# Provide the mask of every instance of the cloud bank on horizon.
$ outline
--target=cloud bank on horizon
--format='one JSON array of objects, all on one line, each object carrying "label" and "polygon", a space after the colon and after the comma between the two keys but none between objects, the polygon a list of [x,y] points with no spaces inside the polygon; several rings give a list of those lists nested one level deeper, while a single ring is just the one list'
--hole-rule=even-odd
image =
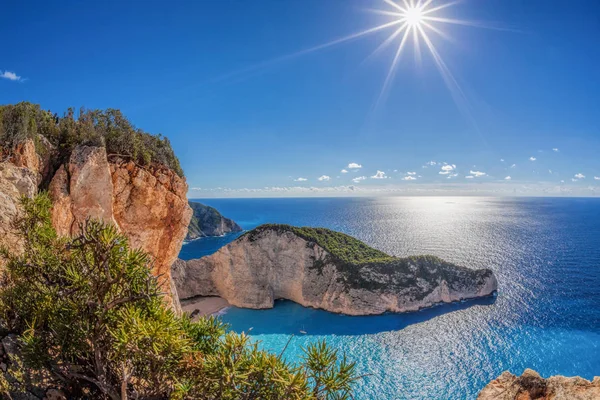
[{"label": "cloud bank on horizon", "polygon": [[[593,180],[597,183],[585,185],[586,175],[581,172],[563,174],[551,169],[547,169],[546,179],[537,182],[530,179],[531,175],[541,174],[530,166],[519,168],[516,163],[509,164],[502,157],[497,164],[490,166],[494,173],[490,173],[474,165],[468,168],[453,163],[430,161],[422,165],[422,174],[412,171],[401,172],[397,169],[388,170],[374,169],[373,175],[368,176],[351,174],[361,170],[369,170],[361,164],[352,162],[341,170],[342,175],[334,178],[325,174],[314,178],[312,183],[306,178],[295,178],[301,185],[266,186],[261,188],[226,188],[206,189],[194,188],[190,189],[192,196],[220,197],[305,196],[366,196],[389,195],[490,195],[513,196],[600,196],[600,176],[594,175]],[[539,159],[541,163],[553,163],[552,154],[560,153],[558,148],[552,148],[548,158]],[[452,183],[441,181],[458,177],[461,171],[467,181]],[[538,162],[538,157],[531,156],[526,160]]]}]

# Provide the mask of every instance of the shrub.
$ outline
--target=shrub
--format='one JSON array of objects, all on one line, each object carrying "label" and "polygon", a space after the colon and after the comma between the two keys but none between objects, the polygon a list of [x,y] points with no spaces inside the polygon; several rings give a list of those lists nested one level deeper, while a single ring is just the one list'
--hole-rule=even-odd
[{"label": "shrub", "polygon": [[154,163],[163,165],[172,169],[179,175],[184,176],[178,160],[173,151],[169,140],[161,135],[152,135],[136,128],[118,109],[94,110],[81,109],[76,117],[74,108],[69,108],[63,117],[41,109],[39,105],[24,102],[13,105],[0,106],[0,147],[6,155],[16,144],[31,138],[38,145],[42,135],[59,151],[59,159],[63,162],[67,160],[75,146],[80,145],[105,146],[108,155],[117,155],[131,159],[143,166]]},{"label": "shrub", "polygon": [[127,239],[114,228],[96,221],[89,221],[81,227],[81,234],[73,238],[58,237],[50,221],[50,199],[45,193],[34,198],[22,200],[24,214],[15,222],[26,244],[23,254],[12,254],[5,248],[0,252],[7,264],[2,279],[4,284],[0,292],[0,316],[11,331],[19,335],[26,367],[50,372],[56,381],[73,397],[124,399],[130,398],[147,399],[296,399],[300,400],[347,399],[351,397],[351,387],[356,378],[353,364],[322,343],[307,347],[304,360],[294,364],[287,363],[282,357],[258,349],[248,336],[227,331],[227,327],[217,319],[205,317],[194,323],[188,316],[176,316],[163,302],[156,278],[150,274],[149,257],[143,251],[130,249]]}]

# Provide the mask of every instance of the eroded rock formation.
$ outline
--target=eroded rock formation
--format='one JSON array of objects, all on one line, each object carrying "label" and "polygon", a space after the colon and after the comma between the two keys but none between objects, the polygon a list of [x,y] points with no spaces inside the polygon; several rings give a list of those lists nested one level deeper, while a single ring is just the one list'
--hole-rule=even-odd
[{"label": "eroded rock formation", "polygon": [[165,285],[165,290],[170,291],[170,267],[176,259],[186,234],[191,215],[191,211],[186,198],[187,186],[186,181],[168,168],[154,167],[139,167],[135,163],[119,158],[108,161],[105,148],[97,147],[80,146],[73,151],[67,167],[61,166],[50,183],[49,191],[53,202],[53,224],[59,233],[64,235],[77,233],[84,222],[89,218],[101,219],[105,222],[115,225],[129,238],[133,247],[142,248],[154,258],[153,272]]},{"label": "eroded rock formation", "polygon": [[[213,255],[185,262],[180,260],[174,265],[172,273],[181,299],[199,296],[222,296],[232,305],[248,308],[271,308],[276,299],[289,299],[302,305],[350,315],[363,315],[412,311],[444,302],[450,302],[490,295],[497,289],[497,283],[492,271],[487,269],[475,270],[456,266],[434,257],[428,256],[401,259],[388,256],[346,235],[323,229],[318,230],[323,240],[322,244],[298,233],[316,230],[275,225],[258,228],[242,236]],[[375,259],[366,261],[352,253],[353,249],[358,253]],[[340,254],[356,258],[356,263],[348,262]],[[331,248],[332,240],[342,243],[342,247]]]},{"label": "eroded rock formation", "polygon": [[[51,175],[50,160],[38,155],[33,141],[29,140],[15,147],[10,157],[0,164],[0,243],[18,249],[18,238],[12,230],[12,223],[19,210],[19,200],[22,195],[31,197],[36,193],[41,182],[51,176],[48,190],[53,202],[52,219],[55,228],[60,235],[75,235],[88,218],[100,219],[116,226],[129,237],[132,246],[142,248],[154,258],[153,273],[159,277],[166,293],[171,293],[170,269],[178,254],[186,234],[192,212],[187,200],[187,185],[184,179],[168,168],[156,165],[141,167],[130,161],[116,157],[109,159],[104,147],[79,146],[73,150],[67,163],[62,165]],[[49,151],[43,151],[45,155],[53,154]],[[178,307],[176,294],[173,299]]]},{"label": "eroded rock formation", "polygon": [[542,378],[538,373],[530,369],[526,369],[520,377],[514,375],[509,372],[505,372],[496,379],[491,382],[482,390],[477,398],[479,400],[593,400],[600,399],[600,377],[595,377],[592,382],[579,377],[552,376],[547,379]]},{"label": "eroded rock formation", "polygon": [[21,249],[22,243],[13,228],[13,221],[18,214],[20,209],[20,198],[23,196],[31,197],[37,192],[37,174],[27,168],[17,166],[10,162],[0,162],[0,245],[4,245],[13,251]]}]

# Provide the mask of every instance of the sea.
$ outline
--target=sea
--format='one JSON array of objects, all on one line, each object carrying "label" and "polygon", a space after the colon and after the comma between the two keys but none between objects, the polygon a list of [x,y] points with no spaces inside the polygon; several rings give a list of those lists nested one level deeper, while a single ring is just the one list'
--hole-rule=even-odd
[{"label": "sea", "polygon": [[[414,399],[475,399],[482,388],[506,370],[519,375],[528,367],[546,377],[557,374],[591,379],[600,373],[600,198],[383,197],[372,198],[201,199],[197,201],[213,206],[248,230],[265,223],[285,223],[299,226],[324,227],[347,233],[393,256],[431,254],[470,268],[491,268],[499,280],[497,296],[471,301],[442,305],[412,313],[358,317],[346,316],[303,307],[289,301],[277,301],[271,310],[250,310],[231,307],[223,311],[221,317],[235,332],[248,332],[265,349],[279,353],[291,341],[284,354],[288,361],[300,361],[306,344],[323,340],[355,362],[358,374],[365,376],[356,383],[354,399],[359,400]],[[211,254],[239,236],[235,234],[222,237],[199,239],[183,246],[180,257],[189,259]]]}]

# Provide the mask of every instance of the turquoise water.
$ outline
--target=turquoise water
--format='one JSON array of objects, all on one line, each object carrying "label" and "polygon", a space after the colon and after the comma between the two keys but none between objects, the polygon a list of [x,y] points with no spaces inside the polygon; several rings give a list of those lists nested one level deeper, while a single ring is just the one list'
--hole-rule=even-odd
[{"label": "turquoise water", "polygon": [[[589,379],[600,374],[600,199],[519,199],[414,197],[410,198],[346,199],[254,199],[202,200],[238,222],[245,230],[267,222],[329,227],[352,235],[392,255],[433,254],[469,267],[488,267],[494,270],[499,280],[499,292],[497,297],[436,307],[416,313],[365,317],[350,317],[304,308],[288,301],[279,301],[273,309],[260,311],[229,308],[222,317],[236,331],[247,331],[267,349],[281,352],[290,336],[295,335],[285,354],[291,361],[302,356],[301,347],[312,341],[324,339],[357,362],[359,374],[369,374],[357,384],[357,400],[390,399],[473,399],[485,384],[506,369],[519,374],[527,367],[535,369],[545,376],[556,374],[579,375]],[[228,236],[221,238],[202,239],[183,246],[182,258],[194,258],[214,251],[236,237]]]}]

